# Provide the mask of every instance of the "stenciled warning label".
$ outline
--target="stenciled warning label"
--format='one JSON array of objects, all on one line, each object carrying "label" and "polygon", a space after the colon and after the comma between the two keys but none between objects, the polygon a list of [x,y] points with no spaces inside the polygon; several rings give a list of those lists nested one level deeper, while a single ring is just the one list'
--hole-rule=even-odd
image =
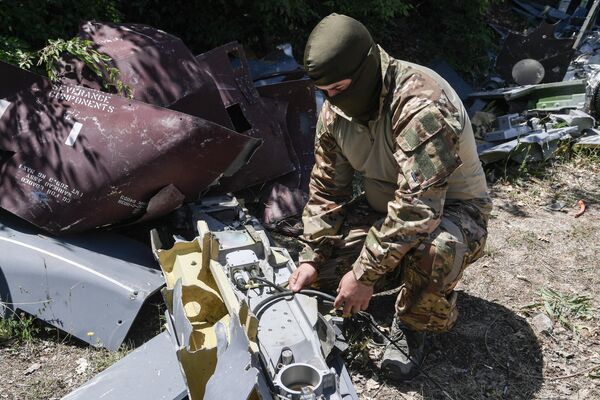
[{"label": "stenciled warning label", "polygon": [[[53,198],[57,202],[67,204],[74,200],[82,199],[83,193],[77,188],[75,188],[55,178],[49,177],[43,173],[21,163],[18,169],[22,172],[18,178],[20,183],[30,186],[36,191],[40,193],[45,193],[49,198]],[[116,203],[137,210],[142,210],[146,208],[148,203],[143,201],[137,200],[122,194]]]},{"label": "stenciled warning label", "polygon": [[111,113],[113,113],[115,109],[110,103],[112,96],[105,93],[74,86],[54,85],[49,94],[49,98],[54,98],[85,106],[95,110],[105,111]]},{"label": "stenciled warning label", "polygon": [[38,191],[43,193],[61,203],[69,203],[73,200],[79,199],[84,195],[79,189],[71,187],[71,186],[54,178],[46,176],[47,175],[23,164],[20,164],[18,169],[22,171],[22,175],[18,180],[23,184],[30,186]]},{"label": "stenciled warning label", "polygon": [[131,198],[124,195],[121,195],[117,203],[131,208],[138,209],[145,209],[148,203]]}]

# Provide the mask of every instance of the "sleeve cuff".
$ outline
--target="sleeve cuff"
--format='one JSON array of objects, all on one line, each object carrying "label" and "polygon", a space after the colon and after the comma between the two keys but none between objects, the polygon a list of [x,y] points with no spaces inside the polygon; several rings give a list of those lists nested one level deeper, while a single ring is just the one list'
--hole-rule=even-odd
[{"label": "sleeve cuff", "polygon": [[307,245],[306,244],[299,254],[299,263],[308,262],[312,263],[317,269],[323,264],[324,260],[324,256]]},{"label": "sleeve cuff", "polygon": [[352,269],[355,279],[364,284],[369,286],[373,286],[379,279],[383,275],[376,271],[371,265],[371,261],[369,260],[369,256],[365,254],[364,248],[363,250],[358,258],[354,263]]}]

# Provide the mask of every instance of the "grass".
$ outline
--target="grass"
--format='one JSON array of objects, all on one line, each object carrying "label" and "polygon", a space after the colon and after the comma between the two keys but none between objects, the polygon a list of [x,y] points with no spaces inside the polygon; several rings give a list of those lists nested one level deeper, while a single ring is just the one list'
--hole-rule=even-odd
[{"label": "grass", "polygon": [[[9,317],[0,320],[0,344],[6,342],[14,341],[21,342],[30,343],[39,332],[40,328],[35,323],[35,318],[24,313],[20,312],[21,313],[16,313]],[[2,306],[1,302],[0,306]]]},{"label": "grass", "polygon": [[46,379],[42,378],[37,380],[31,385],[30,389],[25,396],[25,399],[30,400],[48,399],[52,398],[58,388],[61,388],[65,383],[50,378]]},{"label": "grass", "polygon": [[[525,246],[529,250],[535,250],[540,246],[539,242],[538,237],[533,231],[525,230],[516,230],[513,236],[507,239],[507,241],[510,245],[515,247],[520,246]],[[484,252],[485,255],[485,249]]]},{"label": "grass", "polygon": [[116,351],[111,351],[104,349],[100,349],[90,348],[90,351],[88,359],[90,364],[88,368],[92,371],[92,375],[99,373],[106,369],[127,355],[127,354],[134,349],[130,345],[124,344]]},{"label": "grass", "polygon": [[594,310],[592,304],[592,297],[587,295],[569,295],[547,288],[543,288],[537,293],[542,297],[544,310],[548,316],[559,322],[566,327],[572,330],[577,330],[577,326],[572,321],[576,319],[588,321],[594,319]]},{"label": "grass", "polygon": [[488,243],[486,243],[483,254],[488,257],[493,259],[498,253],[499,249]]},{"label": "grass", "polygon": [[576,240],[584,240],[584,241],[589,238],[592,231],[595,228],[592,226],[584,224],[574,224],[571,228],[568,234],[572,238]]}]

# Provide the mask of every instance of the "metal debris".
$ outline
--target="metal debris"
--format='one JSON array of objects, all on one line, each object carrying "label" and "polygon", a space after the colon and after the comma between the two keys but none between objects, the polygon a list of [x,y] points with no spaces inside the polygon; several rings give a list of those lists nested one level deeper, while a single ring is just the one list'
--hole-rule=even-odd
[{"label": "metal debris", "polygon": [[296,156],[295,170],[292,174],[294,177],[290,183],[292,188],[298,188],[307,193],[310,174],[315,161],[314,154],[314,139],[317,117],[314,86],[309,79],[291,80],[256,87],[260,95],[287,104],[286,117],[286,125],[291,145]]},{"label": "metal debris", "polygon": [[[229,324],[229,335],[227,335],[225,325],[221,322],[217,323],[215,328],[217,339],[217,362],[216,367],[206,386],[206,393],[203,399],[210,400],[234,400],[247,399],[253,390],[258,378],[258,370],[251,366],[252,362],[250,354],[248,351],[249,342],[245,332],[241,326],[238,314],[233,314]],[[237,378],[234,380],[230,379],[233,375]]]},{"label": "metal debris", "polygon": [[250,187],[282,176],[291,172],[295,169],[289,155],[290,151],[282,127],[285,122],[285,110],[274,100],[261,97],[253,84],[248,65],[243,49],[238,43],[233,42],[197,56],[196,59],[203,70],[211,74],[216,82],[223,102],[230,116],[236,131],[261,140],[263,144],[252,157],[247,165],[242,168],[233,176],[221,180],[220,184],[216,190],[221,193],[231,192]]},{"label": "metal debris", "polygon": [[543,66],[539,61],[531,59],[522,59],[515,64],[512,69],[512,77],[515,82],[519,85],[533,85],[541,83],[545,75],[545,70]]},{"label": "metal debris", "polygon": [[[594,129],[600,113],[600,31],[595,24],[600,10],[600,0],[595,0],[592,5],[582,1],[576,8],[570,1],[561,1],[557,9],[523,0],[514,0],[515,11],[532,19],[542,20],[539,26],[528,35],[506,34],[502,50],[496,60],[496,68],[502,78],[492,76],[482,91],[470,94],[469,99],[477,102],[478,111],[472,119],[478,142],[478,152],[483,163],[492,163],[497,161],[511,159],[518,162],[543,161],[553,157],[560,141],[570,148],[578,148],[600,145],[600,131]],[[511,71],[513,80],[521,86],[507,86]],[[505,30],[501,27],[494,27],[501,33]],[[553,25],[547,21],[563,21]]]},{"label": "metal debris", "polygon": [[147,298],[161,288],[164,282],[147,247],[131,239],[112,233],[87,233],[58,239],[46,236],[38,229],[8,213],[0,211],[0,252],[4,255],[0,272],[0,300],[8,309],[0,308],[0,318],[11,311],[22,310],[93,346],[116,350],[120,347]]},{"label": "metal debris", "polygon": [[540,131],[497,145],[482,144],[478,146],[479,154],[481,161],[485,164],[507,159],[511,159],[519,163],[533,161],[545,161],[552,157],[558,146],[559,140],[566,140],[572,138],[571,134],[577,131],[577,127],[567,127],[544,131]]},{"label": "metal debris", "polygon": [[[79,36],[92,42],[98,51],[111,57],[113,66],[119,69],[121,81],[133,90],[134,99],[150,104],[171,109],[205,119],[233,130],[233,125],[222,102],[216,85],[211,75],[197,64],[193,55],[179,38],[152,27],[139,24],[119,24],[91,22],[81,24]],[[64,84],[79,85],[99,90],[103,87],[100,78],[86,68],[81,61],[69,60],[62,67],[62,80]]]},{"label": "metal debris", "polygon": [[576,143],[575,142],[574,147],[579,148],[590,147],[600,147],[600,132],[596,130],[593,130],[594,134],[587,136],[582,137],[578,139]]},{"label": "metal debris", "polygon": [[574,52],[573,45],[575,40],[571,38],[557,38],[556,33],[556,26],[543,21],[533,32],[526,36],[514,33],[509,33],[499,54],[496,63],[496,68],[501,77],[507,81],[513,78],[513,69],[515,65],[525,59],[532,59],[537,61],[542,65],[545,72],[542,81],[543,83],[554,82],[562,80],[573,56]]},{"label": "metal debris", "polygon": [[531,132],[533,130],[525,123],[526,119],[518,114],[509,114],[497,118],[496,122],[498,130],[486,133],[483,140],[494,142],[497,141],[505,141],[516,137],[523,136]]},{"label": "metal debris", "polygon": [[[163,248],[163,241],[156,230],[152,235],[153,248],[165,275],[167,286],[165,296],[170,312],[168,319],[170,328],[177,341],[176,351],[188,383],[190,398],[247,398],[248,388],[261,394],[262,399],[283,397],[292,399],[319,398],[337,400],[358,398],[352,387],[341,386],[347,384],[327,360],[335,345],[335,329],[318,311],[316,299],[300,293],[295,295],[280,293],[265,282],[276,285],[285,285],[295,266],[286,250],[270,246],[268,239],[257,220],[244,214],[236,200],[229,197],[205,198],[199,205],[198,237],[192,241],[178,241],[170,248]],[[231,331],[228,350],[223,350],[223,328],[228,325]],[[240,379],[233,384],[229,379],[232,370],[244,369],[251,364],[247,373],[233,372]],[[235,357],[233,364],[224,360]],[[258,375],[251,369],[257,367]],[[225,376],[221,371],[231,371]],[[229,353],[229,348],[238,350]]]},{"label": "metal debris", "polygon": [[62,400],[86,400],[93,399],[112,400],[135,399],[182,400],[187,397],[187,388],[180,371],[177,358],[174,353],[169,333],[165,331],[159,334],[149,341],[134,350],[126,356],[75,390],[65,396]]},{"label": "metal debris", "polygon": [[0,175],[0,206],[52,233],[76,232],[125,221],[131,222],[149,212],[148,203],[163,189],[171,185],[182,195],[160,197],[161,206],[153,208],[163,214],[181,205],[182,198],[191,201],[223,176],[230,176],[246,163],[258,145],[258,141],[206,120],[78,86],[52,85],[49,80],[5,63],[0,63],[0,97],[6,102],[0,121],[0,148],[6,152]]}]

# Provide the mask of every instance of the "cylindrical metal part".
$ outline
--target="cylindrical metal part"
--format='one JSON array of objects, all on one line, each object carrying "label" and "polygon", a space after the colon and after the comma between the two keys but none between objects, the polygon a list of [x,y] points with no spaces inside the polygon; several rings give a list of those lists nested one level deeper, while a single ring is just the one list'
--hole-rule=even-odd
[{"label": "cylindrical metal part", "polygon": [[281,355],[281,362],[285,367],[285,365],[289,365],[294,359],[293,353],[291,349],[283,349]]},{"label": "cylindrical metal part", "polygon": [[281,389],[285,392],[282,394],[291,394],[293,399],[302,394],[302,388],[308,388],[314,392],[318,392],[322,383],[322,379],[321,375],[317,369],[311,365],[302,363],[297,363],[295,364],[291,364],[283,368],[279,373],[279,380],[281,383]]}]

